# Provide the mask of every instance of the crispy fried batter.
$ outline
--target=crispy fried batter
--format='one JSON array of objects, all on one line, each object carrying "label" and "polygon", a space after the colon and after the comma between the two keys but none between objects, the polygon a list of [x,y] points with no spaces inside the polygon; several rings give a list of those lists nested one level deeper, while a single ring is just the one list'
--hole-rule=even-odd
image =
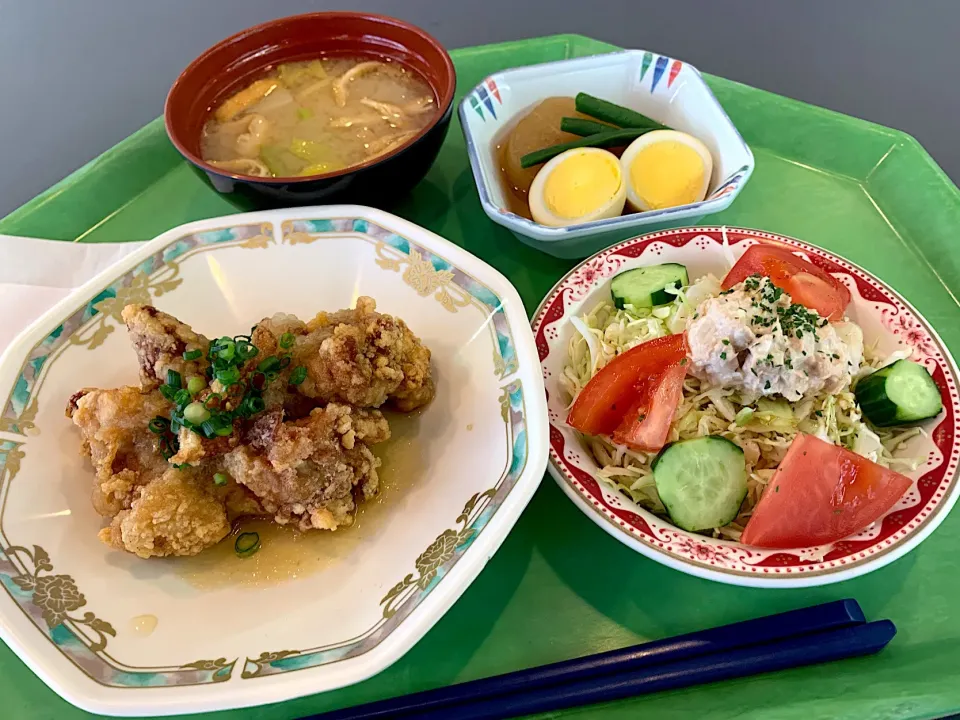
[{"label": "crispy fried batter", "polygon": [[192,350],[202,350],[205,356],[209,341],[175,318],[151,306],[131,304],[124,308],[122,315],[139,361],[142,387],[146,390],[153,389],[166,381],[167,370],[176,370],[184,378],[196,374],[201,374],[207,365],[203,356],[198,361],[185,361],[183,353]]},{"label": "crispy fried batter", "polygon": [[113,516],[122,509],[130,506],[134,490],[163,474],[170,467],[158,452],[156,438],[147,429],[150,420],[157,415],[166,412],[170,404],[158,392],[142,393],[138,387],[124,387],[111,390],[88,390],[81,396],[74,395],[68,403],[67,412],[83,436],[82,452],[90,457],[94,465],[96,476],[92,497],[95,509],[103,516]]},{"label": "crispy fried batter", "polygon": [[169,411],[169,403],[156,391],[145,393],[133,386],[113,390],[86,390],[74,395],[68,403],[67,412],[83,436],[82,452],[91,457],[96,474],[92,498],[95,509],[103,516],[113,518],[111,526],[101,531],[100,537],[109,544],[145,557],[152,555],[190,555],[217,543],[225,534],[218,534],[221,525],[239,516],[262,514],[263,508],[252,493],[232,482],[220,488],[213,483],[213,475],[220,467],[208,464],[200,471],[174,469],[158,452],[157,439],[147,428],[150,420]]},{"label": "crispy fried batter", "polygon": [[335,529],[340,526],[352,524],[356,507],[354,494],[357,490],[365,498],[374,497],[378,488],[377,468],[380,463],[368,446],[389,439],[389,426],[380,411],[359,409],[332,403],[321,409],[316,409],[307,418],[284,423],[281,410],[270,411],[259,418],[248,431],[245,444],[224,457],[224,466],[238,483],[244,485],[259,497],[265,509],[275,515],[276,522],[283,524],[296,522],[301,529]]},{"label": "crispy fried batter", "polygon": [[[149,426],[153,417],[169,418],[174,406],[158,391],[172,369],[185,379],[207,373],[209,340],[175,318],[146,305],[129,305],[122,312],[139,362],[142,388],[125,387],[114,390],[83,389],[69,399],[66,412],[83,434],[82,452],[92,458],[96,474],[93,501],[96,510],[112,521],[99,534],[104,542],[142,557],[195,554],[225,538],[237,517],[270,514],[280,524],[295,523],[300,529],[333,529],[353,523],[357,502],[377,494],[379,461],[369,447],[390,437],[387,421],[376,408],[388,401],[401,410],[412,410],[430,401],[434,394],[429,351],[401,320],[376,312],[374,300],[361,296],[356,309],[320,314],[308,325],[290,315],[278,314],[259,323],[250,340],[258,350],[257,358],[241,367],[241,381],[224,388],[216,379],[192,398],[202,402],[215,391],[217,408],[233,410],[251,388],[261,389],[266,410],[252,418],[236,415],[232,434],[208,439],[190,427],[180,427],[177,437],[165,441],[178,446],[176,454],[166,461]],[[303,367],[308,377],[297,386],[290,381],[293,371]],[[280,338],[287,332],[295,337],[292,347],[281,347]],[[203,354],[195,361],[184,360],[185,351],[200,350]],[[272,357],[275,367],[258,372],[257,365]],[[227,483],[214,483],[215,473],[228,473]]]},{"label": "crispy fried batter", "polygon": [[193,471],[170,468],[159,478],[136,489],[129,509],[123,509],[113,518],[111,525],[100,532],[101,540],[114,547],[134,553],[141,557],[177,555],[194,555],[222,540],[231,531],[224,503],[213,492],[214,485],[208,477],[205,482]]},{"label": "crispy fried batter", "polygon": [[376,312],[376,303],[372,298],[360,296],[356,309],[327,313],[321,312],[306,326],[290,316],[275,316],[261,322],[254,333],[253,342],[264,352],[276,351],[276,339],[285,331],[296,336],[292,367],[303,365],[307,370],[307,379],[296,388],[300,394],[321,402],[342,402],[361,407],[379,407],[389,399],[401,411],[410,411],[431,401],[435,393],[430,367],[430,352],[400,319]]}]

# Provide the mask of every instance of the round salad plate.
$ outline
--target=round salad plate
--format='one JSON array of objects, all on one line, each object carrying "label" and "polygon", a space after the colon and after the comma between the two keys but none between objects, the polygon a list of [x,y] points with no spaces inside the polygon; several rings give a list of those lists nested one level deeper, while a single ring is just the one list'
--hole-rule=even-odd
[{"label": "round salad plate", "polygon": [[[668,230],[638,237],[611,247],[580,263],[551,290],[536,313],[533,326],[547,393],[550,427],[550,472],[566,494],[593,521],[624,544],[662,564],[695,576],[736,585],[760,587],[801,587],[840,582],[885,566],[916,547],[939,525],[956,501],[960,488],[957,475],[960,438],[958,423],[958,369],[932,326],[896,291],[861,268],[822,249],[791,238],[765,232],[735,228],[697,227]],[[740,255],[755,242],[786,246],[837,277],[850,289],[852,300],[846,315],[862,329],[866,347],[875,343],[880,358],[897,353],[925,365],[940,389],[944,407],[940,415],[920,426],[923,431],[899,447],[897,454],[920,459],[920,466],[907,474],[915,483],[878,522],[833,545],[791,550],[769,550],[683,531],[598,479],[599,468],[577,432],[564,423],[569,409],[560,385],[572,333],[577,332],[568,318],[585,313],[610,296],[611,277],[630,268],[663,263],[685,264],[691,281],[710,273],[721,279]]]},{"label": "round salad plate", "polygon": [[[381,671],[408,651],[461,595],[500,545],[537,488],[547,464],[547,419],[543,386],[527,315],[515,288],[495,270],[444,239],[387,213],[359,206],[327,206],[235,215],[180,226],[149,242],[54,308],[12,345],[0,365],[0,637],[65,699],[87,710],[110,715],[155,715],[207,711],[277,702],[354,683]],[[355,526],[333,532],[262,535],[262,548],[252,558],[237,557],[231,538],[193,558],[141,558],[105,545],[96,536],[103,523],[91,504],[92,466],[80,455],[81,435],[64,414],[65,403],[78,388],[138,385],[138,366],[119,313],[127,303],[153,304],[211,337],[244,333],[261,319],[282,311],[309,320],[319,311],[351,307],[364,295],[375,298],[378,311],[400,316],[431,350],[437,397],[413,415],[388,414],[393,438],[373,449],[382,459],[380,496],[361,506]]]}]

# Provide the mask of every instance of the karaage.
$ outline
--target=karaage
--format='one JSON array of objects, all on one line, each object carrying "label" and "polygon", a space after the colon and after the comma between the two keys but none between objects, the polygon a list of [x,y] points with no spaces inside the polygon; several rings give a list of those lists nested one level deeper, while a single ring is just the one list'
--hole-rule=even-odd
[{"label": "karaage", "polygon": [[282,313],[261,321],[246,335],[208,339],[174,317],[147,305],[128,305],[122,313],[140,366],[141,388],[83,389],[68,400],[67,413],[83,436],[82,452],[90,457],[95,470],[93,505],[111,523],[99,533],[104,542],[142,557],[196,554],[226,538],[235,518],[266,514],[281,524],[295,524],[300,530],[335,529],[353,523],[358,503],[377,495],[379,462],[370,447],[390,438],[389,424],[377,407],[386,404],[406,412],[431,401],[435,392],[430,366],[430,352],[401,320],[378,312],[373,298],[360,297],[356,309],[318,314],[309,324]]}]

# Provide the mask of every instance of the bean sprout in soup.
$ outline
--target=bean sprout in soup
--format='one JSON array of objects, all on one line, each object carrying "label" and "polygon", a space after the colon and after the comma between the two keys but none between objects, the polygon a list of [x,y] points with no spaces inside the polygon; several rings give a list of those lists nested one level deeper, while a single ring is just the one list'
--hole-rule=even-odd
[{"label": "bean sprout in soup", "polygon": [[281,64],[221,103],[203,128],[200,154],[205,161],[228,172],[261,177],[289,177],[321,174],[360,165],[388,153],[411,140],[438,115],[438,103],[430,86],[418,73],[391,60],[354,57],[329,57]]}]

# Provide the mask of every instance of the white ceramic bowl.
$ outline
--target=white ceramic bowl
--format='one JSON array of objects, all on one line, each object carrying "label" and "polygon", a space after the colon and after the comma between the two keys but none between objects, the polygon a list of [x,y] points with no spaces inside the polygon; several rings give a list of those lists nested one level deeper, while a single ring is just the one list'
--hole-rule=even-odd
[{"label": "white ceramic bowl", "polygon": [[[960,452],[960,403],[957,366],[935,331],[903,297],[864,270],[820,248],[771,233],[733,228],[697,227],[670,230],[635,238],[610,248],[580,264],[552,289],[535,315],[534,330],[547,392],[550,423],[550,471],[562,489],[588,517],[621,542],[658,562],[688,574],[735,585],[778,588],[820,585],[846,580],[879,569],[913,549],[937,527],[960,496],[960,482],[957,471]],[[598,466],[577,432],[565,424],[567,409],[559,383],[573,330],[569,317],[581,314],[609,296],[610,279],[617,273],[635,267],[670,262],[685,264],[692,280],[711,273],[722,279],[734,259],[756,242],[777,243],[799,252],[843,281],[853,296],[846,314],[862,328],[866,346],[876,342],[880,355],[907,350],[914,360],[925,365],[940,388],[945,411],[922,425],[926,433],[900,446],[904,456],[923,459],[919,468],[908,474],[916,483],[881,520],[857,534],[828,546],[779,551],[757,548],[686,532],[640,507],[623,494],[595,479]],[[729,241],[729,253],[723,246],[724,233]]]},{"label": "white ceramic bowl", "polygon": [[[484,211],[495,222],[510,229],[522,242],[561,258],[582,258],[621,240],[643,232],[696,223],[702,217],[728,208],[749,178],[754,168],[754,156],[695,67],[668,57],[639,49],[511,69],[488,77],[465,97],[458,108],[472,170]],[[545,226],[508,211],[495,151],[497,137],[528,110],[547,97],[574,96],[582,91],[636,110],[672,128],[696,136],[709,148],[713,157],[713,172],[706,199],[697,203],[559,228]]]},{"label": "white ceramic bowl", "polygon": [[[267,703],[327,690],[365,679],[397,660],[447,611],[496,551],[538,486],[546,465],[546,412],[543,387],[526,312],[513,286],[495,270],[442,238],[387,213],[357,206],[329,206],[238,215],[184,225],[161,235],[55,307],[11,347],[0,364],[0,637],[50,686],[68,700],[92,712],[119,715],[188,713]],[[80,436],[63,412],[67,397],[84,386],[111,387],[138,383],[137,363],[118,315],[127,302],[153,303],[211,336],[244,332],[261,318],[284,310],[309,319],[319,310],[351,306],[359,294],[373,295],[381,311],[400,315],[432,350],[437,398],[414,417],[391,422],[396,439],[384,448],[384,491],[350,529],[305,535],[309,550],[289,557],[286,545],[266,545],[249,561],[214,547],[196,558],[142,559],[107,547],[96,538],[102,521],[89,502],[93,469],[79,454]]]}]

